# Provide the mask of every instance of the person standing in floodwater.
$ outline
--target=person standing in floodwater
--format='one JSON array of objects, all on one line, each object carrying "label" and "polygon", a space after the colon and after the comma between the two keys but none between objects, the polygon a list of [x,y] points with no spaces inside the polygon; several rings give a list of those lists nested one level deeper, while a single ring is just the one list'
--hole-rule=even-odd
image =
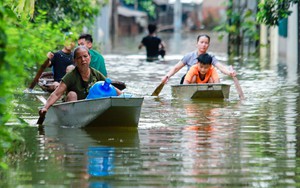
[{"label": "person standing in floodwater", "polygon": [[165,52],[165,45],[163,41],[156,35],[157,28],[155,24],[149,24],[148,27],[148,35],[144,37],[143,38],[138,48],[141,49],[143,46],[146,47],[147,57],[147,61],[154,61],[158,60],[159,55],[163,58],[164,58]]}]

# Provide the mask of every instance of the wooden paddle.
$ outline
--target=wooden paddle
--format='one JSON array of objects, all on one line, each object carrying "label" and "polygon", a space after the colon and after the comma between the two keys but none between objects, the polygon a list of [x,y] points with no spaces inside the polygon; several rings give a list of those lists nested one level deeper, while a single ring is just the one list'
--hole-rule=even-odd
[{"label": "wooden paddle", "polygon": [[[233,78],[234,83],[238,93],[240,99],[243,100],[245,99],[244,94],[238,80],[235,75]],[[231,65],[231,70],[233,70],[233,68]]]},{"label": "wooden paddle", "polygon": [[[39,111],[39,118],[37,122],[38,125],[42,125],[45,118],[46,113],[40,113]],[[42,96],[40,95],[35,96],[45,105],[47,100]]]},{"label": "wooden paddle", "polygon": [[164,82],[161,82],[159,86],[158,85],[154,91],[151,96],[158,96],[165,84]]},{"label": "wooden paddle", "polygon": [[29,89],[32,90],[38,82],[38,81],[44,70],[48,67],[49,61],[49,59],[47,58],[39,69],[35,77],[29,86]]}]

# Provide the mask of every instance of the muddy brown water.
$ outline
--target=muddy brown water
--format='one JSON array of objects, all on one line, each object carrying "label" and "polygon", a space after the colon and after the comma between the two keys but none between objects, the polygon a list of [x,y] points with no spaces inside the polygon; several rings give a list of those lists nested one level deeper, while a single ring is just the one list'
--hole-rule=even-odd
[{"label": "muddy brown water", "polygon": [[246,98],[244,101],[240,101],[233,83],[232,79],[220,73],[222,82],[231,84],[229,100],[201,100],[179,99],[173,97],[171,91],[171,85],[178,83],[185,70],[181,71],[169,81],[158,97],[150,97],[151,93],[160,82],[161,77],[178,61],[181,54],[168,54],[165,62],[146,62],[141,51],[134,55],[110,53],[105,54],[106,63],[110,78],[126,82],[128,88],[124,91],[144,98],[138,129],[126,129],[122,128],[114,129],[71,129],[56,127],[46,127],[40,131],[35,124],[37,117],[37,109],[42,104],[31,94],[18,97],[18,106],[14,112],[29,122],[29,127],[23,129],[22,134],[27,142],[23,156],[13,162],[5,178],[1,180],[0,187],[180,187],[299,187],[299,134],[300,111],[299,80],[298,75],[291,72],[285,62],[278,62],[275,66],[267,62],[262,63],[257,58],[247,59],[241,62],[227,62],[225,55],[219,55],[219,59],[225,59],[224,64],[233,64],[238,73],[238,77]]}]

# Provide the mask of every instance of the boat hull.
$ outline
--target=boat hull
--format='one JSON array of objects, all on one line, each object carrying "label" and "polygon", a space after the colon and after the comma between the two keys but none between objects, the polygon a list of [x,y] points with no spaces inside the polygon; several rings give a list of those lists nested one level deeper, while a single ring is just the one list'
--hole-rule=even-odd
[{"label": "boat hull", "polygon": [[178,85],[172,85],[172,93],[173,97],[178,98],[189,98],[193,99],[202,98],[229,98],[230,89],[230,85],[226,84],[182,84]]},{"label": "boat hull", "polygon": [[135,97],[112,97],[108,98],[105,98],[89,100],[81,100],[79,101],[56,104],[49,108],[44,121],[43,125],[49,126],[54,125],[54,126],[71,127],[81,128],[84,127],[111,127],[115,126],[122,127],[137,127],[139,120],[143,98]]}]

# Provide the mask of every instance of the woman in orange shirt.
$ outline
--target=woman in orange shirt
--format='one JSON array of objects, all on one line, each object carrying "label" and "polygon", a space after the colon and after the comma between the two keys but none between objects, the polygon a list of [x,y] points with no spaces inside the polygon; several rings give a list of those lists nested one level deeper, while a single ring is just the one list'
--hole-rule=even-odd
[{"label": "woman in orange shirt", "polygon": [[220,80],[217,72],[213,66],[212,65],[212,58],[209,54],[205,53],[198,56],[197,59],[198,60],[197,64],[192,66],[186,75],[183,84],[184,84],[199,83],[197,84],[204,83],[220,83]]}]

